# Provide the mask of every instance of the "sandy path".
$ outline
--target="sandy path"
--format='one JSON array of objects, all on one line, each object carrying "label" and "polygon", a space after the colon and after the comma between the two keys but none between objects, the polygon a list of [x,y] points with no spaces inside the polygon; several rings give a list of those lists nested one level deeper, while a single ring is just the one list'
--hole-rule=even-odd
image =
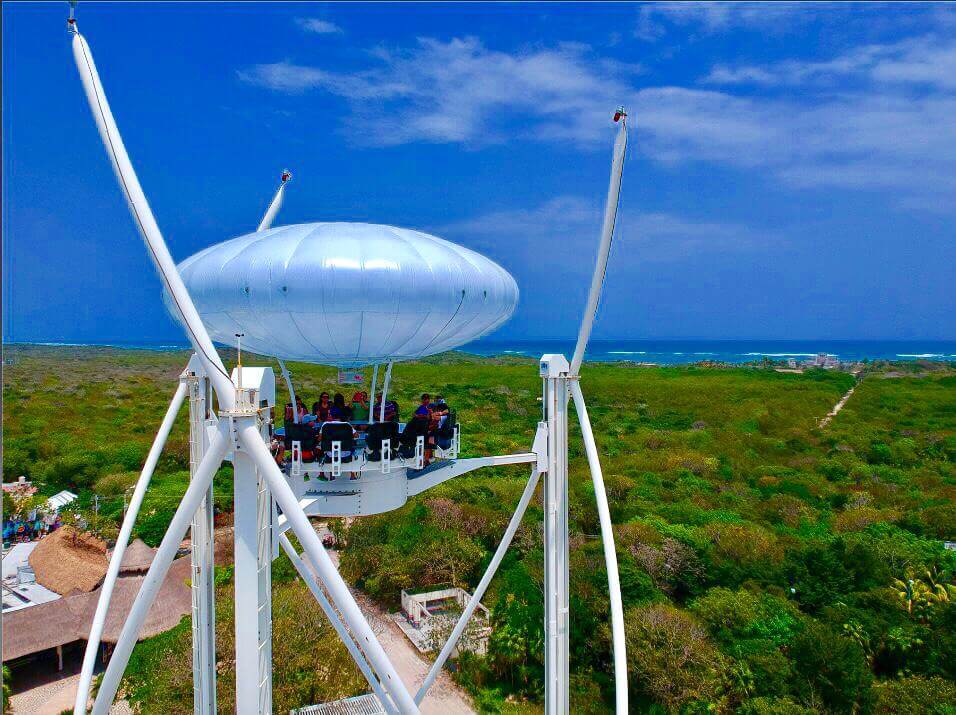
[{"label": "sandy path", "polygon": [[834,406],[828,414],[820,421],[819,426],[821,429],[827,426],[832,419],[837,415],[847,402],[859,383],[859,382],[852,386],[848,391]]},{"label": "sandy path", "polygon": [[[425,660],[400,629],[383,610],[362,593],[353,589],[352,592],[360,608],[372,627],[386,653],[413,697],[423,682],[429,670],[431,662]],[[422,715],[469,715],[477,712],[471,702],[470,698],[451,678],[447,671],[443,670],[435,681],[421,705]],[[339,562],[338,553],[330,550],[329,554],[337,567]]]},{"label": "sandy path", "polygon": [[[65,710],[72,710],[79,679],[79,674],[73,674],[29,689],[11,696],[10,705],[10,715],[59,715]],[[132,712],[126,702],[121,700],[113,705],[110,711],[111,715],[127,715]]]}]

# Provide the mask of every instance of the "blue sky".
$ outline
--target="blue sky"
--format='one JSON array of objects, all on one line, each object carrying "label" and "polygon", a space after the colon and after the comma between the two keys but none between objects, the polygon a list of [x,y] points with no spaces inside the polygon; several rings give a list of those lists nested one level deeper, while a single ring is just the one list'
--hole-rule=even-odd
[{"label": "blue sky", "polygon": [[[956,211],[956,8],[937,5],[773,5],[261,4],[132,4],[83,2],[77,12],[129,151],[175,259],[255,228],[284,166],[296,173],[278,223],[330,220],[370,221],[422,229],[479,250],[511,270],[523,292],[520,309],[497,338],[571,337],[576,331],[596,247],[614,132],[610,116],[617,104],[627,105],[633,121],[618,232],[595,338],[956,338],[954,222]],[[89,342],[182,340],[160,301],[160,287],[117,187],[82,93],[65,31],[66,3],[3,5],[3,127],[4,339]]]}]

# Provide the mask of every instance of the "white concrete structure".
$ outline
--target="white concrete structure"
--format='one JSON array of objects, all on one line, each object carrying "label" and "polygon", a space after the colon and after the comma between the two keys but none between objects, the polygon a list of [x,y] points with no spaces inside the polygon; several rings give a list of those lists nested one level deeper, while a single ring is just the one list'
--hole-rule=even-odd
[{"label": "white concrete structure", "polygon": [[[460,587],[451,587],[441,589],[425,590],[417,592],[405,590],[401,591],[401,613],[394,616],[394,621],[421,653],[427,653],[435,650],[435,642],[440,640],[442,646],[447,639],[444,632],[447,628],[450,634],[453,625],[473,599],[472,595]],[[482,654],[486,652],[488,639],[491,633],[490,624],[490,610],[478,601],[472,617],[477,623],[472,624],[471,639],[467,646],[469,650]],[[461,648],[456,648],[451,656],[456,656]]]}]

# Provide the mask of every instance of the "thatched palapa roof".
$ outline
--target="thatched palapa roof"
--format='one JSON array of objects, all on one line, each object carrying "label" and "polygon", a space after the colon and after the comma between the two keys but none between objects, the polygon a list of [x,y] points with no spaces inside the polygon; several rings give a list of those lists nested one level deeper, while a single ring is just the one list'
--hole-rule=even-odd
[{"label": "thatched palapa roof", "polygon": [[145,573],[149,568],[155,555],[156,550],[148,546],[140,539],[136,539],[127,546],[120,568],[120,574],[137,573]]},{"label": "thatched palapa roof", "polygon": [[[100,592],[100,587],[90,593],[76,592],[54,601],[13,611],[3,616],[2,660],[5,661],[79,640],[87,639]],[[191,611],[191,593],[187,582],[190,577],[190,558],[184,557],[174,561],[147,616],[140,634],[140,638],[150,637],[173,627]],[[117,578],[103,632],[103,642],[113,643],[117,641],[146,575],[126,575]]]},{"label": "thatched palapa roof", "polygon": [[73,527],[65,526],[44,537],[37,545],[29,556],[29,563],[33,567],[37,581],[41,585],[61,595],[65,595],[75,592],[90,592],[102,582],[107,570],[106,543],[89,534],[77,532]]}]

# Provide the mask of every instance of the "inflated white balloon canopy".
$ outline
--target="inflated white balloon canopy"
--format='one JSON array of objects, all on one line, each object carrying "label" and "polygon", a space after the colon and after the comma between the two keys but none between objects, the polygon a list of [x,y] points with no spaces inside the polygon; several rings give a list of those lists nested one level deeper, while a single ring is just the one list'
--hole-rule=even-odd
[{"label": "inflated white balloon canopy", "polygon": [[213,341],[235,346],[237,333],[243,333],[243,349],[280,358],[348,367],[414,359],[450,350],[491,332],[511,317],[520,295],[513,277],[495,262],[471,250],[425,233],[384,225],[357,223],[311,223],[279,227],[239,237],[207,248],[177,266]]}]

